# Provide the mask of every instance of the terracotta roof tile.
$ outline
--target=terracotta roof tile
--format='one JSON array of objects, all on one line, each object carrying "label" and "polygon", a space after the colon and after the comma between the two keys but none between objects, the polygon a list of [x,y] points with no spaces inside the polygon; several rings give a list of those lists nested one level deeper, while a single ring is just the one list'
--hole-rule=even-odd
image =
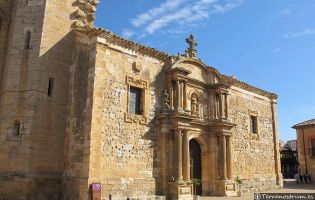
[{"label": "terracotta roof tile", "polygon": [[315,126],[315,118],[301,123],[299,123],[293,126],[292,128],[297,129],[297,128],[311,126]]}]

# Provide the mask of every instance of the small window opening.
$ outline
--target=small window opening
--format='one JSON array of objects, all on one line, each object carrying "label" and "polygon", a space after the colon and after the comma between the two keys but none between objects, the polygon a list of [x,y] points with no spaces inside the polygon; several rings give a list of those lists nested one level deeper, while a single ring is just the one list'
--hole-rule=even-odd
[{"label": "small window opening", "polygon": [[312,145],[312,149],[311,150],[312,156],[315,156],[315,139],[312,139],[311,141]]},{"label": "small window opening", "polygon": [[53,78],[49,78],[48,87],[47,94],[50,98],[53,94],[54,80]]},{"label": "small window opening", "polygon": [[15,121],[14,126],[14,130],[13,135],[16,136],[20,136],[21,135],[20,128],[20,122],[19,121]]},{"label": "small window opening", "polygon": [[25,49],[30,49],[31,48],[30,44],[31,40],[31,31],[27,31],[25,37]]},{"label": "small window opening", "polygon": [[143,90],[139,88],[134,87],[130,87],[129,96],[129,113],[140,115],[144,114],[143,113],[143,107],[142,109],[143,104],[142,100],[143,94]]},{"label": "small window opening", "polygon": [[250,129],[251,133],[257,134],[258,133],[257,126],[257,116],[251,116],[250,119]]}]

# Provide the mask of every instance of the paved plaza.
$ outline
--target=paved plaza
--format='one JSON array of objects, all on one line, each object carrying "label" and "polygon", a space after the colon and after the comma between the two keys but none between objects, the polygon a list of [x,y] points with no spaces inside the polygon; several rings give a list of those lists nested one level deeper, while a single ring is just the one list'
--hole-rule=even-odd
[{"label": "paved plaza", "polygon": [[[286,179],[284,182],[284,188],[282,189],[268,191],[265,193],[315,193],[315,184],[296,184],[294,179]],[[254,194],[252,193],[248,194],[246,194],[240,197],[203,197],[199,199],[201,200],[254,200]]]}]

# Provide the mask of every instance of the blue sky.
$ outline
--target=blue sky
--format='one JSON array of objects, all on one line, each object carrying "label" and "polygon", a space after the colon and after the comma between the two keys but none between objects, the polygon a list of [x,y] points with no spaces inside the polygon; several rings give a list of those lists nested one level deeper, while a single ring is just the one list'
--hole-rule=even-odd
[{"label": "blue sky", "polygon": [[185,39],[190,33],[194,34],[198,42],[198,57],[207,64],[216,68],[222,73],[229,75],[234,75],[240,80],[261,88],[279,94],[278,110],[280,137],[283,140],[296,139],[295,131],[290,127],[295,124],[315,117],[315,0],[309,0],[176,0],[102,0],[97,9],[96,27],[104,27],[119,35],[171,54],[183,53],[186,47]]}]

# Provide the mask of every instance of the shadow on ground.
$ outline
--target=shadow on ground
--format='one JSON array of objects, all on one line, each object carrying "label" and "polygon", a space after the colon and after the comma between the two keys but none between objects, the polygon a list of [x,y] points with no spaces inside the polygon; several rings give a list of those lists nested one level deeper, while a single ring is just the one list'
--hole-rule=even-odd
[{"label": "shadow on ground", "polygon": [[[284,185],[283,189],[272,190],[263,192],[260,193],[315,193],[315,184],[297,184],[295,181],[295,179],[285,179],[284,181]],[[252,200],[254,199],[254,195],[253,193],[249,193],[239,197],[201,197],[200,200]]]}]

